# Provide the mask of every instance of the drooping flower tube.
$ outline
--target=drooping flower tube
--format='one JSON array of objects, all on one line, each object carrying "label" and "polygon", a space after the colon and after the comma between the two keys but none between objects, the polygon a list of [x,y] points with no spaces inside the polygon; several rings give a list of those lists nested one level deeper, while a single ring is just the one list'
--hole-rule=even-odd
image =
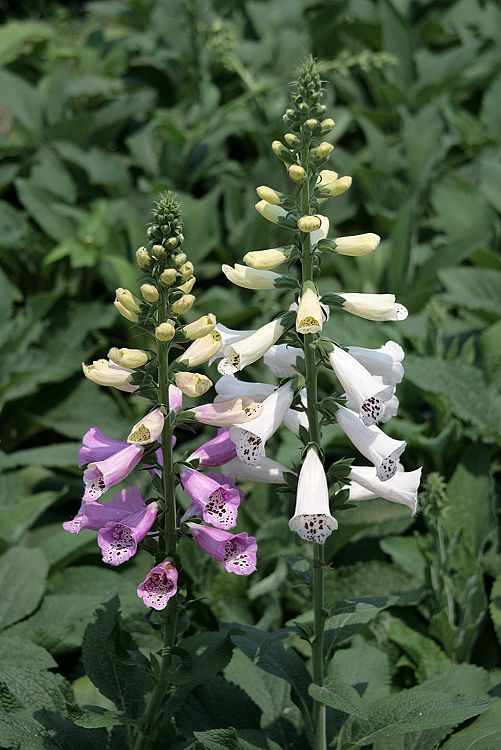
[{"label": "drooping flower tube", "polygon": [[401,321],[406,319],[408,315],[408,310],[402,305],[395,302],[395,295],[391,294],[338,293],[337,294],[341,301],[341,307],[346,311],[357,316],[370,320],[383,321]]},{"label": "drooping flower tube", "polygon": [[168,389],[169,409],[177,413],[182,409],[183,403],[183,395],[180,389],[176,385],[171,384]]},{"label": "drooping flower tube", "polygon": [[336,254],[351,256],[364,256],[373,252],[378,246],[380,242],[380,238],[377,234],[371,233],[367,233],[357,235],[338,237],[334,239],[333,243]]},{"label": "drooping flower tube", "polygon": [[255,290],[274,289],[276,279],[280,278],[280,275],[270,270],[260,270],[239,264],[235,264],[234,268],[226,264],[222,264],[222,270],[227,279],[232,283],[242,288]]},{"label": "drooping flower tube", "polygon": [[212,386],[212,381],[206,376],[202,374],[189,372],[179,372],[175,374],[175,380],[177,387],[181,390],[183,394],[191,398],[196,398],[206,393]]},{"label": "drooping flower tube", "polygon": [[263,401],[276,390],[276,386],[268,383],[241,381],[233,375],[223,375],[215,384],[215,389],[218,395],[214,401],[218,401],[240,397],[246,397],[258,401]]},{"label": "drooping flower tube", "polygon": [[333,349],[329,354],[329,361],[339,381],[346,392],[346,396],[350,403],[350,407],[357,411],[362,422],[367,426],[375,424],[380,420],[384,413],[384,404],[393,397],[393,387],[385,385],[366,370],[355,358],[335,344]]},{"label": "drooping flower tube", "polygon": [[208,361],[216,355],[223,346],[223,341],[220,334],[216,328],[206,335],[193,341],[193,342],[178,359],[177,361],[189,368],[197,367],[202,364]]},{"label": "drooping flower tube", "polygon": [[205,404],[195,407],[191,410],[195,415],[196,420],[200,423],[219,427],[228,426],[250,421],[260,414],[262,410],[262,405],[250,399],[244,398],[235,398],[228,400]]},{"label": "drooping flower tube", "polygon": [[269,368],[273,375],[278,378],[294,377],[297,373],[296,364],[298,358],[304,358],[304,354],[302,349],[285,344],[279,344],[271,347],[266,353],[263,360],[265,365]]},{"label": "drooping flower tube", "polygon": [[181,522],[194,515],[200,516],[206,522],[218,528],[229,529],[236,525],[238,509],[241,499],[241,493],[237,488],[227,482],[222,475],[218,476],[219,481],[212,475],[207,475],[195,470],[187,468],[181,472],[181,481],[183,488],[193,502],[182,517]]},{"label": "drooping flower tube", "polygon": [[108,503],[101,503],[94,500],[82,500],[80,508],[76,516],[72,519],[63,523],[63,528],[70,533],[78,533],[84,529],[98,530],[104,526],[109,522],[117,522],[137,511],[145,507],[144,501],[138,488],[134,487],[130,487],[120,491]]},{"label": "drooping flower tube", "polygon": [[258,329],[249,336],[226,347],[224,351],[224,357],[218,365],[218,369],[221,374],[230,374],[241,370],[260,359],[269,349],[278,340],[285,330],[279,319],[276,319]]},{"label": "drooping flower tube", "polygon": [[128,443],[136,445],[146,445],[156,441],[160,438],[164,423],[164,416],[160,409],[155,409],[147,414],[133,426],[127,440]]},{"label": "drooping flower tube", "polygon": [[404,441],[395,440],[384,433],[375,425],[365,426],[356,413],[340,405],[336,413],[336,418],[341,428],[359,451],[375,466],[377,478],[384,482],[392,478],[397,470],[399,458],[405,450],[406,445]]},{"label": "drooping flower tube", "polygon": [[317,333],[322,330],[323,322],[323,314],[319,298],[312,284],[304,285],[299,303],[296,318],[296,331],[301,334],[306,334]]},{"label": "drooping flower tube", "polygon": [[260,270],[272,270],[287,261],[291,251],[291,246],[287,247],[282,247],[272,248],[265,250],[248,252],[244,255],[243,260],[249,267]]},{"label": "drooping flower tube", "polygon": [[136,553],[138,545],[150,530],[155,521],[157,513],[157,503],[154,502],[116,522],[108,522],[98,531],[98,544],[101,549],[103,562],[115,566],[119,565],[127,561]]},{"label": "drooping flower tube", "polygon": [[290,407],[294,396],[294,392],[289,382],[272,393],[262,404],[262,411],[259,416],[244,425],[236,425],[230,428],[230,436],[235,444],[238,458],[245,463],[253,464],[258,463],[260,457],[265,456],[265,443],[271,437],[281,424],[287,411]]},{"label": "drooping flower tube", "polygon": [[328,235],[330,224],[328,216],[319,215],[320,221],[320,226],[317,230],[313,231],[310,235],[310,243],[312,250],[317,246],[319,241],[325,239]]},{"label": "drooping flower tube", "polygon": [[328,537],[338,526],[337,520],[330,514],[329,499],[329,493],[324,468],[315,448],[310,447],[301,468],[297,488],[295,512],[289,523],[290,530],[296,532],[302,539],[322,545]]},{"label": "drooping flower tube", "polygon": [[222,340],[222,345],[220,349],[211,359],[209,363],[210,365],[215,359],[219,359],[224,356],[224,352],[227,347],[250,336],[255,333],[254,329],[243,330],[235,329],[231,329],[219,323],[218,322],[216,329],[220,335]]},{"label": "drooping flower tube", "polygon": [[106,359],[94,360],[89,366],[82,362],[82,369],[86,378],[99,385],[116,388],[116,389],[131,393],[137,390],[137,386],[132,384],[133,370],[117,365],[113,362]]},{"label": "drooping flower tube", "polygon": [[[410,509],[412,514],[416,514],[418,502],[418,491],[421,478],[422,467],[408,473],[398,470],[392,478],[383,482],[378,478],[375,467],[359,466],[352,466],[349,477],[352,483],[349,488],[350,494],[348,500],[353,502],[380,497],[392,502],[404,505]],[[360,492],[358,487],[362,487],[365,492]]]},{"label": "drooping flower tube", "polygon": [[211,467],[220,466],[230,461],[236,457],[236,449],[234,444],[230,437],[228,428],[220,428],[215,437],[200,446],[188,457],[188,462],[197,459],[200,467]]},{"label": "drooping flower tube", "polygon": [[281,207],[270,203],[265,200],[260,200],[255,204],[255,208],[262,217],[274,224],[278,224],[280,219],[286,220],[288,215],[287,211]]},{"label": "drooping flower tube", "polygon": [[235,458],[225,464],[220,466],[220,470],[224,475],[243,482],[248,481],[271,484],[282,484],[284,480],[284,473],[290,471],[285,466],[274,460],[263,455],[257,463],[252,465],[242,462],[239,458]]},{"label": "drooping flower tube", "polygon": [[86,464],[93,462],[101,461],[108,458],[129,445],[127,442],[113,439],[104,434],[98,427],[91,427],[84,435],[82,441],[82,447],[78,453],[78,464],[80,467]]},{"label": "drooping flower tube", "polygon": [[146,606],[159,611],[165,609],[170,599],[177,593],[178,572],[172,561],[166,560],[152,568],[147,574],[145,579],[141,582],[137,588],[137,594]]},{"label": "drooping flower tube", "polygon": [[86,500],[91,499],[96,500],[102,495],[111,487],[121,482],[130,474],[140,461],[144,451],[143,447],[135,445],[129,445],[105,459],[89,463],[87,469],[84,471],[83,478],[85,486],[84,499]]},{"label": "drooping flower tube", "polygon": [[186,524],[189,528],[192,536],[197,545],[211,556],[215,560],[223,564],[227,571],[240,575],[248,575],[255,571],[256,567],[257,540],[245,532],[235,534],[196,523],[190,522]]},{"label": "drooping flower tube", "polygon": [[404,374],[404,369],[402,363],[404,356],[404,351],[400,345],[394,341],[390,340],[377,349],[368,348],[353,346],[348,347],[348,352],[368,370],[373,375],[382,377],[383,382],[393,386],[401,382]]}]

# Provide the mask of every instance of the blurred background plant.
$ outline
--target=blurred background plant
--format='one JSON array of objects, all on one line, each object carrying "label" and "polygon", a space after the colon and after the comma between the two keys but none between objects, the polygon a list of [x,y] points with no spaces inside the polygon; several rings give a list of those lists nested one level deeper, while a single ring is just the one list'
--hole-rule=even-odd
[{"label": "blurred background plant", "polygon": [[[498,250],[501,220],[501,9],[495,0],[108,0],[88,3],[0,2],[6,21],[0,31],[0,405],[0,578],[5,589],[0,606],[1,710],[19,712],[0,732],[0,745],[29,748],[34,727],[60,750],[80,742],[104,748],[101,730],[73,703],[62,676],[73,684],[76,705],[106,705],[114,698],[92,666],[92,629],[81,661],[82,638],[98,606],[118,592],[126,625],[141,646],[155,647],[133,586],[146,563],[139,557],[124,575],[97,567],[91,535],[66,536],[60,526],[82,494],[75,453],[92,414],[100,413],[100,429],[119,438],[136,414],[122,394],[104,392],[84,381],[79,366],[127,335],[111,304],[115,287],[135,286],[134,250],[141,244],[148,208],[161,190],[174,189],[183,203],[186,244],[198,272],[197,314],[214,311],[225,326],[247,328],[266,322],[282,306],[269,310],[270,299],[226,286],[220,272],[221,263],[238,261],[244,252],[271,246],[270,231],[254,212],[255,185],[285,186],[285,178],[270,149],[287,102],[287,85],[302,57],[310,51],[322,60],[329,109],[335,116],[333,169],[354,176],[353,190],[337,200],[330,218],[334,235],[376,231],[384,240],[372,256],[329,261],[321,290],[394,291],[411,312],[405,323],[375,325],[354,317],[332,317],[326,333],[340,343],[376,347],[393,337],[407,352],[399,418],[391,421],[391,435],[407,441],[409,468],[422,463],[428,478],[417,521],[400,508],[380,501],[339,513],[340,529],[329,539],[331,628],[338,650],[332,671],[371,699],[436,678],[448,691],[500,694],[501,580],[496,482],[501,434],[501,258]],[[201,597],[193,604],[195,620],[214,632],[203,672],[186,677],[176,711],[179,747],[305,747],[296,706],[304,690],[291,647],[266,632],[294,621],[307,604],[307,573],[287,524],[292,502],[257,484],[242,507],[246,526],[260,541],[260,572],[247,581],[215,574],[190,552],[185,561]],[[488,750],[501,744],[499,703],[447,740],[453,725],[391,739],[352,735],[350,747],[373,744],[377,750],[443,747],[460,750],[498,726]],[[287,465],[300,445],[292,435],[271,454]],[[342,459],[348,449],[343,435],[332,428],[329,458]],[[117,634],[117,615],[108,607],[100,625]],[[352,665],[371,666],[371,682],[361,689],[362,676]],[[200,634],[188,633],[186,649],[198,655]],[[252,379],[267,379],[263,365],[251,367]],[[210,702],[216,685],[220,696],[232,693],[232,701]],[[340,602],[358,599],[348,616]],[[235,636],[223,623],[244,623]],[[227,731],[222,740],[210,734],[215,727]],[[19,678],[10,686],[10,664]],[[37,697],[24,686],[37,683]],[[122,742],[116,729],[110,742]]]}]

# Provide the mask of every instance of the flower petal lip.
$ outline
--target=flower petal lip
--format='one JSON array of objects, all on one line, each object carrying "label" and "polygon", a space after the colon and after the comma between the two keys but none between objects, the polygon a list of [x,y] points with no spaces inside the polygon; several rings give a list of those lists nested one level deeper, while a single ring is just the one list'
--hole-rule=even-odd
[{"label": "flower petal lip", "polygon": [[249,421],[250,416],[260,411],[262,407],[249,399],[235,398],[225,401],[205,404],[195,407],[191,410],[195,415],[197,421],[204,424],[221,427],[237,424]]},{"label": "flower petal lip", "polygon": [[185,524],[189,529],[195,542],[214,559],[224,565],[225,569],[238,575],[248,575],[256,570],[256,561],[257,543],[255,539],[244,532],[237,534],[191,522]]},{"label": "flower petal lip", "polygon": [[120,483],[130,474],[140,461],[144,452],[144,447],[133,445],[128,445],[127,447],[120,450],[103,460],[89,463],[84,473],[83,477],[85,486],[84,499],[91,499],[96,500],[107,491],[110,487]]},{"label": "flower petal lip", "polygon": [[130,487],[120,491],[109,501],[105,503],[101,503],[93,500],[83,499],[79,510],[75,517],[69,521],[63,523],[63,528],[70,533],[78,533],[84,529],[100,530],[107,522],[117,522],[137,511],[145,507],[144,501],[138,488],[134,487]]},{"label": "flower petal lip", "polygon": [[164,416],[160,409],[155,409],[147,414],[144,418],[138,421],[133,427],[127,439],[127,442],[136,445],[146,445],[157,441],[161,435],[164,423]]},{"label": "flower petal lip", "polygon": [[392,478],[384,482],[378,479],[375,467],[357,466],[352,466],[349,476],[350,481],[363,488],[368,492],[368,497],[360,494],[357,499],[357,492],[352,493],[353,483],[350,487],[350,495],[348,500],[352,502],[370,497],[376,498],[380,497],[389,501],[404,505],[410,509],[412,515],[416,515],[418,504],[418,493],[421,477],[422,468],[420,467],[414,471],[408,472],[398,470]]},{"label": "flower petal lip", "polygon": [[103,562],[116,566],[128,561],[136,553],[138,545],[150,530],[155,521],[157,513],[157,503],[154,502],[116,522],[109,522],[99,529],[98,536],[98,544],[102,551]]},{"label": "flower petal lip", "polygon": [[149,607],[159,611],[165,609],[169,601],[177,592],[178,572],[175,566],[168,560],[165,561],[155,566],[150,570],[145,578],[137,587],[137,595],[142,599],[144,604]]},{"label": "flower petal lip", "polygon": [[404,352],[401,346],[396,342],[389,340],[382,346],[376,349],[353,346],[348,347],[348,353],[354,357],[373,375],[381,377],[384,383],[393,386],[401,382],[404,374],[404,369],[402,363],[404,356]]},{"label": "flower petal lip", "polygon": [[188,457],[188,462],[196,458],[199,462],[199,466],[204,467],[210,467],[219,466],[232,460],[236,455],[236,449],[234,443],[230,440],[229,430],[226,428],[220,428],[216,436],[200,446]]}]

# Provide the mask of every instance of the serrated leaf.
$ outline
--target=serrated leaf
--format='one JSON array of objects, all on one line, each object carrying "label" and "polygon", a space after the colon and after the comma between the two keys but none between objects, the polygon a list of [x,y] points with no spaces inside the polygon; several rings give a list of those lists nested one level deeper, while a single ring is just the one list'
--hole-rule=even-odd
[{"label": "serrated leaf", "polygon": [[205,750],[238,750],[238,743],[236,733],[234,728],[228,728],[226,729],[214,729],[202,732],[194,732],[194,735],[201,744]]},{"label": "serrated leaf", "polygon": [[469,726],[454,734],[441,746],[443,750],[498,750],[501,744],[501,701],[497,701],[491,707],[471,724]]}]

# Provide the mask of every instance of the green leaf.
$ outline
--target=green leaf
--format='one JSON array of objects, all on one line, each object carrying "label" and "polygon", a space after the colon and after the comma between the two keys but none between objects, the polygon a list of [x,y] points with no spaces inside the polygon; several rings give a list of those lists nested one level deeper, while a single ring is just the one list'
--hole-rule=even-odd
[{"label": "green leaf", "polygon": [[55,443],[50,445],[22,450],[7,454],[0,453],[0,467],[2,470],[11,469],[20,466],[36,465],[54,467],[65,467],[77,465],[77,454],[82,443],[68,443]]},{"label": "green leaf", "polygon": [[40,133],[42,126],[42,118],[40,98],[36,88],[21,77],[4,69],[0,71],[0,89],[2,92],[2,102],[8,113],[14,117],[31,136]]},{"label": "green leaf", "polygon": [[499,750],[501,743],[501,701],[498,700],[486,711],[469,726],[454,734],[441,746],[442,750]]},{"label": "green leaf", "polygon": [[364,626],[376,617],[382,611],[398,602],[398,597],[367,597],[342,601],[329,608],[325,626],[326,633],[325,637],[329,650],[350,638]]},{"label": "green leaf", "polygon": [[194,732],[194,735],[201,744],[205,750],[238,750],[239,747],[235,730],[234,728],[228,728],[226,729],[214,729],[202,732]]},{"label": "green leaf", "polygon": [[336,651],[329,665],[327,675],[330,682],[336,684],[338,679],[355,688],[363,703],[369,703],[386,695],[390,692],[391,679],[389,659],[387,654],[368,642],[361,636],[355,636],[350,646]]},{"label": "green leaf", "polygon": [[36,609],[44,592],[48,567],[43,553],[38,550],[32,550],[19,547],[14,547],[0,557],[0,587],[3,593],[0,599],[0,630],[24,618]]},{"label": "green leaf", "polygon": [[452,661],[432,639],[421,633],[411,628],[398,618],[385,615],[383,619],[384,626],[389,640],[397,644],[411,660],[415,667],[417,680],[423,682],[430,678],[447,672],[452,667]]},{"label": "green leaf", "polygon": [[490,604],[489,607],[491,616],[499,643],[501,644],[501,572],[495,580],[491,590]]},{"label": "green leaf", "polygon": [[20,201],[30,215],[35,220],[48,236],[57,241],[62,241],[74,232],[74,223],[64,215],[63,205],[57,202],[46,189],[40,187],[28,180],[23,178],[18,178],[15,182],[16,187]]},{"label": "green leaf", "polygon": [[409,268],[415,221],[415,205],[413,199],[409,199],[401,208],[397,219],[391,233],[391,256],[389,266],[389,281],[396,294],[405,290]]},{"label": "green leaf", "polygon": [[448,293],[443,297],[447,302],[473,311],[488,313],[501,318],[501,271],[483,268],[460,267],[443,269],[437,273]]},{"label": "green leaf", "polygon": [[34,719],[28,711],[17,711],[10,713],[0,712],[0,742],[3,746],[20,750],[74,750],[79,747],[88,750],[102,750],[106,745],[107,735],[103,731],[85,729],[77,726],[67,719],[56,714],[42,709],[37,711],[37,720]]},{"label": "green leaf", "polygon": [[339,679],[332,681],[328,681],[323,687],[315,684],[311,684],[308,691],[312,698],[321,703],[351,716],[364,716],[365,710],[359,694],[355,688]]},{"label": "green leaf", "polygon": [[61,493],[47,492],[43,492],[29,497],[21,498],[5,507],[0,507],[0,543],[6,546],[17,542],[21,537],[36,521],[45,511],[49,507],[61,497]]},{"label": "green leaf", "polygon": [[0,29],[0,65],[4,66],[14,60],[21,52],[23,47],[31,47],[31,45],[46,41],[52,37],[53,33],[50,25],[33,20],[28,20],[24,21],[11,21],[3,25]]},{"label": "green leaf", "polygon": [[137,650],[132,637],[121,628],[118,596],[114,597],[101,608],[97,610],[95,620],[86,628],[82,646],[82,657],[86,672],[89,677],[102,694],[113,702],[126,716],[137,717],[141,714],[144,702],[144,695],[152,686],[152,680],[146,672],[138,667],[130,653]]}]

